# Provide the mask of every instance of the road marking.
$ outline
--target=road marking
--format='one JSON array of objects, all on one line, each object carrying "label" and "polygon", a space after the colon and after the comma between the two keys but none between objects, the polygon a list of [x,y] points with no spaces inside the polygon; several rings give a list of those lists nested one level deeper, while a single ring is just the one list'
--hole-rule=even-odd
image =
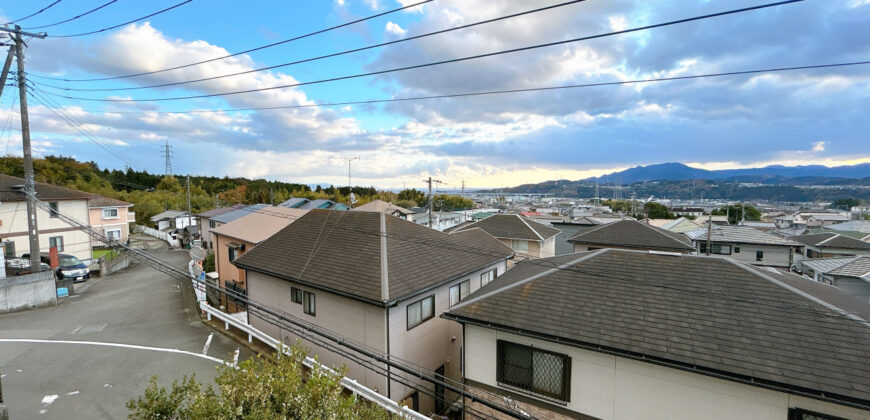
[{"label": "road marking", "polygon": [[240,350],[241,349],[237,348],[234,353],[233,360],[233,365],[237,365],[238,363],[239,356]]},{"label": "road marking", "polygon": [[[180,354],[202,358],[217,363],[230,365],[225,361],[218,358],[183,350],[135,345],[118,343],[105,342],[87,341],[59,340],[37,339],[6,339],[0,339],[0,343],[25,343],[48,344],[88,345],[131,349]],[[18,373],[22,372],[19,368]]]},{"label": "road marking", "polygon": [[213,338],[214,333],[210,333],[204,345],[202,352],[203,355],[206,355],[210,346],[211,342]]},{"label": "road marking", "polygon": [[82,327],[81,325],[77,327],[70,333],[72,334],[76,334]]}]

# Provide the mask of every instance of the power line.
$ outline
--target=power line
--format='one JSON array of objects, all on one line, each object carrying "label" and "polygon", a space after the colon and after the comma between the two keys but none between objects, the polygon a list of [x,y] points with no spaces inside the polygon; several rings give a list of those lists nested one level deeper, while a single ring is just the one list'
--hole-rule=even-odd
[{"label": "power line", "polygon": [[431,2],[436,0],[425,0],[419,2],[373,15],[319,30],[280,41],[226,55],[183,65],[153,71],[110,77],[82,79],[76,79],[58,78],[40,75],[31,75],[34,77],[51,80],[55,80],[73,82],[86,82],[112,80],[135,77],[165,72],[189,67],[216,61],[280,45],[313,36],[345,27],[415,7]]},{"label": "power line", "polygon": [[551,42],[475,55],[426,63],[383,70],[317,80],[260,88],[242,90],[211,94],[207,94],[162,98],[130,98],[124,99],[116,98],[112,99],[75,97],[57,95],[65,98],[100,102],[156,102],[230,96],[240,94],[274,90],[339,81],[403,71],[466,61],[512,53],[532,50],[582,41],[612,36],[706,19],[751,11],[805,1],[806,0],[784,0],[782,1],[760,5],[676,20],[618,31]]},{"label": "power line", "polygon": [[135,19],[119,24],[97,30],[82,33],[63,35],[50,35],[50,37],[59,38],[66,38],[84,36],[103,32],[111,30],[133,23],[158,15],[184,5],[193,1],[194,0],[186,0],[171,6],[139,18]]},{"label": "power line", "polygon": [[481,25],[558,8],[582,2],[587,0],[574,0],[566,2],[503,16],[445,29],[367,46],[324,55],[258,68],[244,71],[198,79],[177,82],[173,82],[144,86],[116,88],[68,88],[41,83],[45,86],[66,91],[119,91],[147,89],[182,85],[220,79],[292,66],[296,65],[368,50],[415,40]]},{"label": "power line", "polygon": [[118,1],[119,0],[112,0],[99,6],[86,12],[82,13],[71,18],[54,23],[45,25],[23,28],[29,30],[45,28],[55,26],[75,20],[90,14],[97,11]]},{"label": "power line", "polygon": [[7,25],[11,24],[25,20],[42,13],[60,2],[62,0],[56,0],[47,6],[33,13],[22,18],[18,19],[2,24],[3,25]]},{"label": "power line", "polygon": [[[767,73],[773,73],[803,70],[856,66],[870,64],[870,60],[864,61],[811,65],[771,68],[691,75],[617,81],[528,88],[497,90],[461,93],[397,98],[378,99],[310,104],[263,107],[231,108],[208,110],[160,111],[99,111],[87,110],[90,112],[177,114],[186,114],[227,112],[311,108],[387,103],[482,96],[545,91],[636,84],[721,77]],[[80,100],[88,100],[88,98],[71,97],[39,89],[41,93],[67,99]],[[30,81],[41,85],[42,83]]]}]

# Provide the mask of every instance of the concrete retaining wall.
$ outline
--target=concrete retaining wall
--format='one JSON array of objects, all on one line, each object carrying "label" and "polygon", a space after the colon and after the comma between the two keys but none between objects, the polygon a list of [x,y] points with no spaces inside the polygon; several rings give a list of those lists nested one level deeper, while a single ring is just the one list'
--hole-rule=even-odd
[{"label": "concrete retaining wall", "polygon": [[110,260],[106,261],[104,258],[100,260],[100,277],[106,276],[121,270],[128,268],[130,264],[130,257],[129,252],[124,252]]},{"label": "concrete retaining wall", "polygon": [[0,279],[0,313],[11,312],[26,309],[33,307],[49,305],[57,305],[57,300],[55,280],[53,270],[42,271],[42,272],[19,276],[14,276]]}]

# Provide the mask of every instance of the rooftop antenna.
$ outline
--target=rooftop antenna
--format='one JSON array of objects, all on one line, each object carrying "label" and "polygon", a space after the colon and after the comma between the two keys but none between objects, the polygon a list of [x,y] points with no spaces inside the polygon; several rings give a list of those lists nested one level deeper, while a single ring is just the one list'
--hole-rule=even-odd
[{"label": "rooftop antenna", "polygon": [[356,156],[357,157],[345,157],[340,159],[346,160],[348,164],[348,185],[349,191],[348,202],[348,206],[351,210],[353,208],[353,204],[357,201],[352,191],[351,174],[351,162],[355,160],[360,160],[360,157]]}]

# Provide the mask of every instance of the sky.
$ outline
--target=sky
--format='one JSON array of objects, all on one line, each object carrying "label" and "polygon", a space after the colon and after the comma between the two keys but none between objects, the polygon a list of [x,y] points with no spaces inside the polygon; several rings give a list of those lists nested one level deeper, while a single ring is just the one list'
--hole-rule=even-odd
[{"label": "sky", "polygon": [[[580,179],[640,165],[677,161],[705,169],[811,164],[838,165],[870,162],[870,65],[696,79],[368,104],[317,106],[323,104],[599,83],[870,60],[870,0],[813,0],[653,29],[402,71],[225,96],[176,100],[164,99],[276,87],[394,69],[606,33],[767,3],[747,0],[588,0],[477,26],[405,41],[410,37],[562,3],[558,1],[491,0],[436,0],[291,42],[203,64],[143,76],[103,81],[53,80],[102,78],[154,71],[220,57],[390,11],[420,0],[324,0],[312,2],[196,0],[130,25],[86,36],[62,37],[117,25],[174,5],[181,0],[117,1],[80,19],[43,29],[50,37],[28,41],[26,70],[35,90],[28,99],[35,155],[63,155],[96,162],[102,167],[164,172],[163,144],[170,142],[174,174],[252,177],[303,183],[347,184],[347,158],[351,158],[353,184],[383,188],[420,187],[429,175],[444,182],[442,188],[502,187],[555,179]],[[0,98],[0,143],[7,154],[21,155],[16,89],[7,87]],[[102,5],[106,0],[66,0],[19,24],[25,29],[55,23]],[[167,87],[143,87],[227,75],[351,50],[391,41],[391,45],[240,75]],[[51,4],[50,0],[34,0],[0,5],[0,23],[20,18]],[[258,111],[239,108],[306,106]],[[221,112],[167,113],[193,110]]]}]

